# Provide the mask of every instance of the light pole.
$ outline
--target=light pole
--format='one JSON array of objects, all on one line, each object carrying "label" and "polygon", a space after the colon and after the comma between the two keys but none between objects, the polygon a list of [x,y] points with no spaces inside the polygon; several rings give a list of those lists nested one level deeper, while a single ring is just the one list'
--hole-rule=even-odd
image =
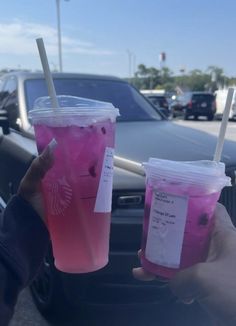
[{"label": "light pole", "polygon": [[128,74],[130,81],[131,79],[131,72],[132,58],[132,52],[128,49],[127,48],[128,60]]},{"label": "light pole", "polygon": [[[63,69],[62,64],[62,54],[61,37],[61,30],[60,13],[60,0],[56,0],[57,14],[57,26],[58,42],[58,47],[59,63],[59,70],[61,73]],[[64,1],[68,1],[70,0],[66,0]]]},{"label": "light pole", "polygon": [[136,55],[137,54],[133,53],[133,77],[135,77],[136,67]]},{"label": "light pole", "polygon": [[130,81],[131,79],[131,78],[135,76],[136,62],[136,56],[134,52],[132,52],[128,49],[125,51],[127,51],[128,57],[128,74]]}]

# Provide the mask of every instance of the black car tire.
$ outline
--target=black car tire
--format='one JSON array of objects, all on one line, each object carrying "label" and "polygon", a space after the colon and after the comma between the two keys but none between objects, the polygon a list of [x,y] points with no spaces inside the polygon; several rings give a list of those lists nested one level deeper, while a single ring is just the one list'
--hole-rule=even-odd
[{"label": "black car tire", "polygon": [[189,116],[186,112],[184,115],[184,120],[188,120]]},{"label": "black car tire", "polygon": [[184,120],[188,120],[189,116],[189,113],[187,109],[185,109],[187,108],[183,109],[183,118]]},{"label": "black car tire", "polygon": [[61,320],[68,320],[74,317],[73,310],[66,298],[63,288],[59,273],[54,265],[51,248],[50,248],[44,260],[41,268],[38,274],[30,285],[30,289],[33,300],[36,306],[42,315],[49,321],[54,322]]},{"label": "black car tire", "polygon": [[214,119],[214,115],[213,114],[209,114],[207,117],[208,121],[212,121]]}]

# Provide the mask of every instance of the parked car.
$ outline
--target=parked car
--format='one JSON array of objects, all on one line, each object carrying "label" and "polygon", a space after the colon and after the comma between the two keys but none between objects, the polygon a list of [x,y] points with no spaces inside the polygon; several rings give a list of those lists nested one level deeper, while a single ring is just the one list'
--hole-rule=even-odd
[{"label": "parked car", "polygon": [[213,94],[208,92],[187,92],[179,96],[178,95],[171,105],[171,109],[174,117],[179,116],[183,116],[186,121],[190,116],[197,120],[199,116],[206,116],[209,121],[213,120],[216,111],[215,98]]},{"label": "parked car", "polygon": [[151,101],[154,106],[163,113],[166,117],[170,118],[171,116],[171,112],[167,97],[166,98],[165,93],[156,91],[145,91],[141,90],[140,92]]},{"label": "parked car", "polygon": [[[137,255],[137,250],[140,248],[144,207],[145,185],[145,178],[141,164],[150,157],[177,160],[189,160],[212,159],[217,138],[206,133],[179,125],[165,119],[152,104],[127,82],[115,77],[81,74],[58,73],[53,76],[56,91],[58,95],[73,95],[111,102],[116,107],[120,108],[120,116],[117,122],[116,139],[116,154],[114,162],[115,170],[113,188],[112,213],[109,264],[99,271],[86,274],[70,274],[59,272],[54,266],[51,247],[39,273],[31,285],[31,290],[35,303],[42,314],[48,319],[60,316],[71,306],[76,307],[84,303],[99,304],[99,307],[110,305],[127,305],[160,304],[160,315],[163,308],[170,309],[176,302],[167,286],[163,288],[163,283],[157,280],[153,282],[140,282],[133,279],[131,269],[140,264]],[[21,179],[37,152],[33,129],[27,115],[37,97],[48,95],[44,78],[41,73],[27,73],[19,72],[7,74],[1,77],[0,100],[0,111],[2,115],[0,122],[0,126],[4,127],[0,135],[0,207],[4,207],[9,198],[16,192]],[[221,202],[225,204],[234,222],[236,218],[236,191],[235,182],[236,160],[236,143],[226,140],[224,147],[222,158],[226,165],[226,174],[232,178],[233,187],[226,188],[222,191]]]},{"label": "parked car", "polygon": [[[216,113],[215,115],[217,119],[221,119],[222,118],[225,107],[227,95],[228,93],[228,89],[222,89],[215,91],[214,96],[215,94],[216,108]],[[229,115],[229,119],[233,119],[232,120],[236,118],[236,93],[234,93],[234,94],[230,110]]]}]

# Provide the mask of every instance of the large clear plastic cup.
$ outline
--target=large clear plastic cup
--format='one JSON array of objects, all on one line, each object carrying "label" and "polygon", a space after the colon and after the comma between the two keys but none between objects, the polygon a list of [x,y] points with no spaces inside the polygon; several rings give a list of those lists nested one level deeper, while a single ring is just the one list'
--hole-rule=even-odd
[{"label": "large clear plastic cup", "polygon": [[166,278],[171,278],[181,269],[191,266],[206,259],[208,251],[210,236],[214,223],[214,213],[215,207],[220,195],[222,188],[230,185],[230,178],[225,175],[225,168],[224,164],[211,161],[179,162],[157,159],[149,159],[149,162],[143,164],[146,172],[146,184],[145,207],[142,242],[142,252],[141,261],[144,268],[154,274]]},{"label": "large clear plastic cup", "polygon": [[58,96],[59,108],[51,108],[51,99],[46,97],[37,99],[33,110],[29,112],[29,116],[34,126],[37,147],[40,154],[52,139],[56,139],[57,145],[54,151],[55,161],[53,167],[46,175],[42,182],[42,190],[48,227],[52,243],[53,254],[55,259],[55,266],[61,271],[71,273],[83,273],[97,270],[105,266],[108,262],[111,205],[112,191],[114,143],[116,118],[119,112],[112,104],[88,99],[65,96]]}]

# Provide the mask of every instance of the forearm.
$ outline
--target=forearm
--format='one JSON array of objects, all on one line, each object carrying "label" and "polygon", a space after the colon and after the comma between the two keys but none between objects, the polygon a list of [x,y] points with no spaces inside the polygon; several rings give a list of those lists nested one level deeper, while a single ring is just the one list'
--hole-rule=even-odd
[{"label": "forearm", "polygon": [[0,230],[0,315],[1,325],[7,325],[7,324],[13,313],[18,294],[23,288],[27,286],[37,273],[41,264],[49,243],[49,237],[47,229],[41,219],[28,203],[19,196],[14,196],[7,205],[1,221]]}]

